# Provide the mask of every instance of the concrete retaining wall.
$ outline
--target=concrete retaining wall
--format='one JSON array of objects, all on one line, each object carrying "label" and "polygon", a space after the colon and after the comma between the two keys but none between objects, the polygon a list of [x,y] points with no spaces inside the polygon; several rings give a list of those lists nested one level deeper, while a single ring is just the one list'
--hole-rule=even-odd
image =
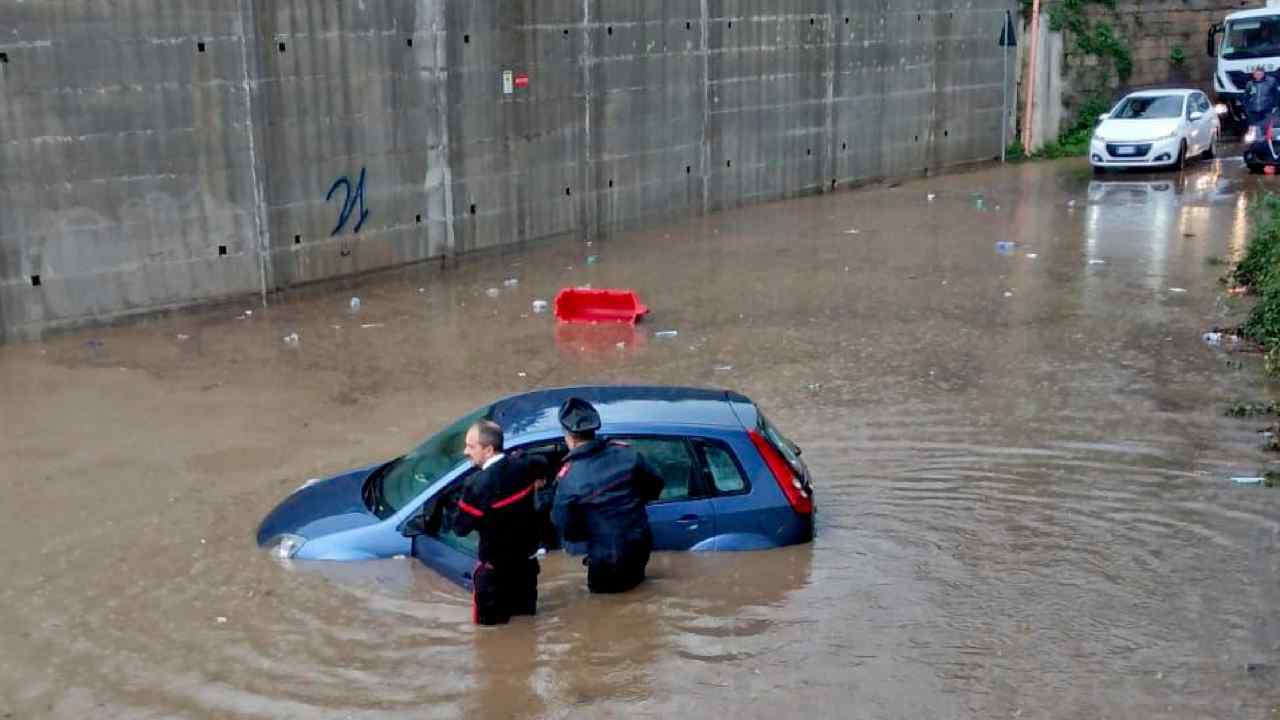
[{"label": "concrete retaining wall", "polygon": [[1000,154],[1001,55],[996,43],[1007,0],[323,0],[41,0],[0,2],[0,338],[31,337],[46,329],[273,290],[513,242],[567,234],[581,236],[888,177],[912,175]]}]

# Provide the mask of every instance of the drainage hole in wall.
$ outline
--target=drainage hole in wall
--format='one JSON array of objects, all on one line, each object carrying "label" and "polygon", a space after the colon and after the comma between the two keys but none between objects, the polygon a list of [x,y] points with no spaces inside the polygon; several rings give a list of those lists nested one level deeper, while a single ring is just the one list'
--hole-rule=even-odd
[{"label": "drainage hole in wall", "polygon": [[686,165],[686,173],[687,175],[691,174],[691,166]]},{"label": "drainage hole in wall", "polygon": [[7,52],[0,52],[0,64],[6,64],[10,61]]},{"label": "drainage hole in wall", "polygon": [[30,280],[33,287],[37,287],[41,286],[41,279],[40,275],[36,274],[30,276]]},{"label": "drainage hole in wall", "polygon": [[811,156],[812,152],[813,151],[809,148],[807,148],[806,151],[806,156]]},{"label": "drainage hole in wall", "polygon": [[608,25],[607,30],[607,34],[611,36],[613,33],[613,27]]},{"label": "drainage hole in wall", "polygon": [[919,142],[919,136],[918,135],[914,136],[914,142]]},{"label": "drainage hole in wall", "polygon": [[833,190],[836,189],[837,185],[837,179],[832,178],[831,182],[831,186]]},{"label": "drainage hole in wall", "polygon": [[410,38],[406,38],[406,43],[407,47],[412,48],[413,46],[413,39],[411,36]]},{"label": "drainage hole in wall", "polygon": [[847,150],[847,144],[846,142],[842,142],[841,146],[841,150],[843,151]]},{"label": "drainage hole in wall", "polygon": [[726,161],[726,167],[732,167],[732,162],[733,161],[730,160]]},{"label": "drainage hole in wall", "polygon": [[206,46],[205,42],[197,42],[197,48],[199,53],[206,53]]},{"label": "drainage hole in wall", "polygon": [[218,256],[227,256],[227,245],[218,245]]},{"label": "drainage hole in wall", "polygon": [[849,17],[845,17],[844,19],[844,23],[847,25],[850,24],[850,19]]},{"label": "drainage hole in wall", "polygon": [[729,21],[727,25],[728,29],[732,29],[733,27],[733,22],[731,21]]},{"label": "drainage hole in wall", "polygon": [[279,44],[278,42],[278,50],[281,54],[282,53],[286,52],[286,45],[284,42],[280,42]]},{"label": "drainage hole in wall", "polygon": [[476,215],[477,213],[477,205],[475,204],[471,204],[469,209],[471,215]]},{"label": "drainage hole in wall", "polygon": [[564,192],[566,196],[571,196],[571,189],[570,187],[566,187]]},{"label": "drainage hole in wall", "polygon": [[470,42],[470,35],[468,34],[464,34],[463,42],[469,44]]},{"label": "drainage hole in wall", "polygon": [[922,15],[919,15],[918,13],[917,18],[918,22],[922,22]]},{"label": "drainage hole in wall", "polygon": [[811,26],[815,24],[815,18],[810,17],[809,23]]},{"label": "drainage hole in wall", "polygon": [[944,137],[949,137],[949,131],[945,131],[944,129]]},{"label": "drainage hole in wall", "polygon": [[415,217],[415,222],[420,224],[422,221],[422,215],[418,213]]},{"label": "drainage hole in wall", "polygon": [[691,30],[691,22],[686,22],[686,30]]},{"label": "drainage hole in wall", "polygon": [[612,179],[611,178],[608,182],[608,186],[609,188],[613,188],[614,186],[614,180]]},{"label": "drainage hole in wall", "polygon": [[299,245],[302,241],[301,236],[296,234],[294,237],[294,241],[295,245]]}]

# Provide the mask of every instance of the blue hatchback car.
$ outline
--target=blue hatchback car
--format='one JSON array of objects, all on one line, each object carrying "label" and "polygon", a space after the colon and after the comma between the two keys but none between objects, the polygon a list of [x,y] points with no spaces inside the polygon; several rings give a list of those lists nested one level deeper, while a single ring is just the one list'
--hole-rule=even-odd
[{"label": "blue hatchback car", "polygon": [[[473,470],[463,453],[465,432],[478,419],[493,419],[504,428],[506,450],[545,456],[554,476],[567,452],[557,418],[560,404],[573,395],[594,403],[602,418],[601,436],[624,441],[642,453],[664,480],[664,491],[648,508],[655,550],[756,550],[807,542],[813,538],[814,502],[810,476],[797,447],[782,435],[748,397],[729,391],[666,387],[602,386],[540,390],[506,398],[461,418],[403,457],[303,485],[271,511],[258,527],[257,542],[283,558],[348,561],[410,554],[462,586],[469,586],[479,537],[459,537],[450,530],[462,486]],[[555,546],[554,532],[548,532],[545,545]]]}]

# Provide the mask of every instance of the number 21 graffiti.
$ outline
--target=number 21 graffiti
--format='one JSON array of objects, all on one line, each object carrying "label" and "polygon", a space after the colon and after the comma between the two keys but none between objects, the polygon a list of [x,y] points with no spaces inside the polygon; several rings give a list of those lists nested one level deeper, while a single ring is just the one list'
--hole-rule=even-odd
[{"label": "number 21 graffiti", "polygon": [[362,168],[354,189],[348,177],[344,176],[337,179],[330,188],[326,196],[326,203],[330,201],[340,187],[345,188],[345,193],[337,224],[331,233],[331,237],[336,236],[345,228],[358,205],[359,213],[357,221],[352,230],[353,234],[358,233],[368,216],[370,211],[366,208],[365,195],[366,168]]}]

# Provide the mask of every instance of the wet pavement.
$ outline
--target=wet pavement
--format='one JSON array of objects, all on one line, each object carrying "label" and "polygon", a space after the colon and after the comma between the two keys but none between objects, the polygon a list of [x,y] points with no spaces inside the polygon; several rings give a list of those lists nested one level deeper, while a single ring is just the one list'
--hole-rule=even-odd
[{"label": "wet pavement", "polygon": [[[1239,316],[1208,259],[1241,254],[1255,193],[1277,180],[1249,177],[1234,159],[1176,174],[1093,177],[1076,161],[991,169],[757,207],[582,243],[571,239],[467,259],[456,269],[425,267],[314,289],[261,306],[250,303],[0,348],[0,718],[476,717],[1269,718],[1280,712],[1280,492],[1230,482],[1280,463],[1261,449],[1260,420],[1224,417],[1228,403],[1280,399],[1261,379],[1261,359],[1205,346],[1200,333]],[[588,597],[581,568],[556,554],[543,567],[541,616],[496,631],[472,628],[467,595],[411,560],[282,566],[252,544],[257,521],[300,481],[395,456],[453,418],[502,394],[589,381],[728,386],[756,399],[804,449],[819,492],[818,538],[810,545],[763,553],[655,556],[648,585],[626,597]],[[566,284],[636,287],[654,312],[634,333],[573,334],[531,307]]]}]

